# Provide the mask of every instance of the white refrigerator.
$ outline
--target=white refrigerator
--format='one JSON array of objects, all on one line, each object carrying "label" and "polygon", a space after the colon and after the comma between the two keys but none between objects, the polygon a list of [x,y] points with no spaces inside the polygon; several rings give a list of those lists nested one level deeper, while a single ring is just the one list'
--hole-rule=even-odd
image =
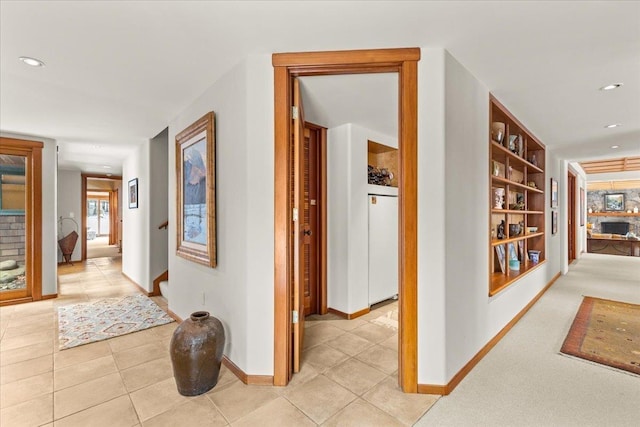
[{"label": "white refrigerator", "polygon": [[380,195],[369,195],[368,205],[369,241],[368,267],[369,277],[369,306],[398,295],[398,196]]}]

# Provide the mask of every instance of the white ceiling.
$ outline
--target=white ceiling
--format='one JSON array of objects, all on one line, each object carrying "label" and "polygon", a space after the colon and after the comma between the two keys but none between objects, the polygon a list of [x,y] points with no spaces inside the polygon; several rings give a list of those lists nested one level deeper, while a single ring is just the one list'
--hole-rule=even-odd
[{"label": "white ceiling", "polygon": [[[557,150],[563,158],[578,160],[612,157],[610,145],[620,145],[614,156],[631,156],[640,153],[640,2],[590,2],[380,1],[214,2],[88,1],[22,2],[1,1],[0,12],[0,130],[52,137],[60,143],[60,166],[104,172],[103,165],[118,167],[131,148],[163,130],[169,122],[219,77],[248,54],[301,51],[401,47],[444,47],[476,76],[549,147]],[[365,89],[353,111],[380,106],[372,96],[377,92]],[[46,62],[45,68],[31,68],[18,61],[19,56],[34,56]],[[623,88],[605,93],[597,88],[613,82],[624,82]],[[608,123],[623,123],[622,128],[604,129]]]}]

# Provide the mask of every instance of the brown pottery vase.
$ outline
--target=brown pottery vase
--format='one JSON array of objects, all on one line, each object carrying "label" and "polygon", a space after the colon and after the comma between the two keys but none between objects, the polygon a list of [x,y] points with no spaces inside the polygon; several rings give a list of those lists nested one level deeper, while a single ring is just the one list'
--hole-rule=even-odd
[{"label": "brown pottery vase", "polygon": [[206,311],[199,311],[191,314],[190,318],[182,322],[174,332],[170,345],[170,353],[174,375],[178,390],[181,395],[188,396],[200,395],[210,390],[217,384],[225,341],[225,337],[223,325],[217,318],[213,317]]}]

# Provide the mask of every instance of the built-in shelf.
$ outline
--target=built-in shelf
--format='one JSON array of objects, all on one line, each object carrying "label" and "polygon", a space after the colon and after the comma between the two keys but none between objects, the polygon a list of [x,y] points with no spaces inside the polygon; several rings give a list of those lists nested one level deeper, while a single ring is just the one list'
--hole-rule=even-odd
[{"label": "built-in shelf", "polygon": [[[546,147],[530,132],[498,101],[490,95],[490,106],[489,129],[497,131],[489,135],[490,213],[489,273],[489,295],[493,296],[545,263],[545,246],[546,235],[545,230],[547,201],[545,195],[547,180],[544,169]],[[515,236],[509,236],[509,224],[523,224],[525,233]],[[513,253],[514,248],[520,269],[514,270],[509,267],[510,252]],[[506,239],[496,239],[498,229],[502,227],[504,224]],[[530,259],[533,250],[539,255],[536,264]],[[535,233],[526,233],[529,227],[538,227]],[[523,206],[522,210],[504,208],[504,207]]]}]

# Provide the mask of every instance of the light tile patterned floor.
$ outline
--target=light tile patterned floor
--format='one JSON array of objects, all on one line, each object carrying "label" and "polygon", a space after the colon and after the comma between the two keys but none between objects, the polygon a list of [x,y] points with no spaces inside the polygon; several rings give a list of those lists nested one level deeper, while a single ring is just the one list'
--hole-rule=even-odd
[{"label": "light tile patterned floor", "polygon": [[[59,295],[57,299],[0,308],[0,425],[9,427],[28,426],[176,426],[187,425],[214,426],[354,426],[391,426],[412,425],[432,406],[438,396],[403,394],[397,386],[397,331],[374,320],[397,309],[397,302],[385,305],[358,319],[347,321],[332,314],[307,318],[302,368],[287,387],[247,386],[223,366],[217,387],[203,395],[190,398],[178,395],[167,350],[176,323],[62,351],[57,350],[57,306],[95,299],[140,293],[122,274],[119,258],[100,258],[59,268]],[[167,309],[166,301],[160,297],[153,297],[162,308]]]}]

